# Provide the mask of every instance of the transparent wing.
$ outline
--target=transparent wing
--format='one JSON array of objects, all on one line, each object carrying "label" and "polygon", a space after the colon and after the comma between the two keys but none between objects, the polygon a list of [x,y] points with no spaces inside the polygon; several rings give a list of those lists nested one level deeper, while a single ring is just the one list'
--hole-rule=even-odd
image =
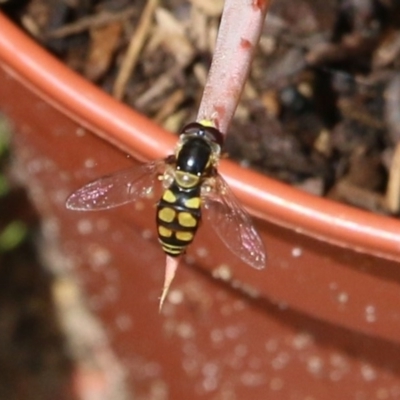
[{"label": "transparent wing", "polygon": [[224,179],[219,174],[207,182],[202,191],[204,218],[209,221],[212,227],[228,248],[245,262],[254,268],[261,269],[265,267],[266,255],[264,245],[252,222],[250,217],[240,204]]},{"label": "transparent wing", "polygon": [[155,188],[159,182],[158,177],[164,173],[165,169],[165,160],[158,160],[144,165],[117,172],[113,174],[105,176],[86,185],[74,192],[66,201],[66,207],[69,209],[83,211],[108,209],[132,202],[140,198],[151,197]]}]

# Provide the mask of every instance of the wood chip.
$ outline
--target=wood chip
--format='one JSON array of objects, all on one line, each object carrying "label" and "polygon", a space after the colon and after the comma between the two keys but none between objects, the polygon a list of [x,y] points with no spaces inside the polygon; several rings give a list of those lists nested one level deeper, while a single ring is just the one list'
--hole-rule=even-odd
[{"label": "wood chip", "polygon": [[204,52],[208,50],[208,19],[206,15],[202,11],[197,8],[193,7],[191,13],[188,28],[188,33],[191,39],[194,43],[198,50]]},{"label": "wood chip", "polygon": [[385,199],[385,204],[389,212],[393,214],[399,214],[400,210],[400,143],[398,143],[395,148],[390,169],[389,176],[388,184]]},{"label": "wood chip", "polygon": [[89,80],[96,81],[104,75],[108,71],[121,37],[122,29],[122,24],[118,21],[102,27],[92,29],[90,33],[91,39],[88,58],[85,65],[84,74]]},{"label": "wood chip", "polygon": [[327,157],[331,156],[333,148],[332,145],[331,134],[329,130],[327,129],[322,129],[320,132],[313,145],[315,150]]},{"label": "wood chip", "polygon": [[222,13],[223,8],[224,4],[224,0],[190,0],[193,6],[199,9],[206,15],[209,17],[219,17]]},{"label": "wood chip", "polygon": [[195,51],[187,36],[186,32],[182,23],[175,18],[170,12],[162,8],[158,8],[155,14],[157,22],[157,30],[162,33],[163,45],[166,50],[173,55],[178,64],[183,68],[189,64],[195,55]]},{"label": "wood chip", "polygon": [[134,103],[135,107],[141,110],[145,108],[153,101],[157,98],[163,96],[170,88],[174,86],[175,82],[174,78],[177,73],[177,69],[175,68],[168,71],[164,74],[158,77],[158,78],[149,88],[149,89],[137,98]]},{"label": "wood chip", "polygon": [[161,108],[157,113],[154,118],[153,118],[156,122],[161,124],[169,115],[174,114],[179,104],[181,104],[185,97],[185,92],[181,89],[176,89],[171,95],[166,98]]},{"label": "wood chip", "polygon": [[362,208],[370,211],[379,213],[383,213],[385,209],[385,201],[383,197],[379,194],[365,189],[357,186],[353,184],[347,179],[341,179],[335,186],[329,194],[328,197],[335,200],[345,202],[354,206]]},{"label": "wood chip", "polygon": [[67,24],[60,28],[48,32],[45,36],[46,39],[52,39],[63,38],[72,35],[84,32],[90,29],[97,28],[102,26],[107,25],[115,21],[123,21],[130,18],[137,13],[137,6],[132,6],[120,12],[112,13],[107,11],[103,11],[97,14],[82,18],[75,22]]},{"label": "wood chip", "polygon": [[200,86],[200,87],[204,87],[206,82],[208,72],[204,65],[200,63],[196,63],[193,68],[194,75],[196,78]]},{"label": "wood chip", "polygon": [[187,121],[192,120],[194,120],[194,116],[190,117],[187,109],[183,108],[173,114],[169,115],[165,120],[162,125],[164,129],[169,131],[172,132],[179,132]]},{"label": "wood chip", "polygon": [[148,0],[148,1],[142,14],[137,28],[131,39],[127,52],[121,65],[119,72],[115,81],[112,94],[116,99],[122,99],[127,83],[135,68],[139,55],[150,29],[151,24],[151,20],[158,4],[158,0]]},{"label": "wood chip", "polygon": [[385,93],[385,120],[387,123],[389,136],[394,144],[400,143],[400,77],[397,73],[388,83]]}]

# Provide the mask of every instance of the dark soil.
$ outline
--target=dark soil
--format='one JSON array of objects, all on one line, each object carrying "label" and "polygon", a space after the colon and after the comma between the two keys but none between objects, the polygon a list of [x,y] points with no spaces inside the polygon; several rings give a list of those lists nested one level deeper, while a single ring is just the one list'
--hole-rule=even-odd
[{"label": "dark soil", "polygon": [[[393,0],[340,1],[336,0],[282,0],[273,2],[252,68],[250,78],[227,139],[226,150],[233,159],[275,178],[297,186],[318,195],[326,196],[381,213],[398,214],[399,208],[388,206],[389,198],[400,194],[387,193],[395,149],[399,136],[399,101],[400,3]],[[181,126],[194,119],[210,63],[221,10],[222,1],[201,1],[192,3],[180,0],[163,1],[146,16],[144,10],[147,1],[86,1],[76,2],[33,0],[21,7],[19,1],[6,3],[7,12],[51,51],[77,71],[172,131],[178,131]],[[115,82],[127,57],[127,47],[132,40],[141,48],[126,85]],[[144,35],[138,34],[140,24]]]}]

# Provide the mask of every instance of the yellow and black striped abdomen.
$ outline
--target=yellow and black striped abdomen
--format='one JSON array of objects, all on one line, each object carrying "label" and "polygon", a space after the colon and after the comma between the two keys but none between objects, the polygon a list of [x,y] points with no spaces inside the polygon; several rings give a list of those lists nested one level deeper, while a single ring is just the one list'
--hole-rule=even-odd
[{"label": "yellow and black striped abdomen", "polygon": [[171,256],[177,256],[181,255],[192,241],[199,225],[201,218],[201,210],[200,187],[196,187],[183,190],[177,184],[172,184],[170,188],[165,191],[157,206],[157,225],[159,241],[165,253]]}]

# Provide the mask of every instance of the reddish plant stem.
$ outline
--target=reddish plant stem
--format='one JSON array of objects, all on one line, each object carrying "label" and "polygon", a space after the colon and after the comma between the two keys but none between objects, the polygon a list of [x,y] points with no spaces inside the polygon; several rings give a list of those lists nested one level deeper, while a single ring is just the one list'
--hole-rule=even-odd
[{"label": "reddish plant stem", "polygon": [[269,5],[270,0],[226,0],[223,12],[213,59],[197,117],[198,121],[205,120],[212,121],[217,128],[224,134],[226,134],[236,108],[250,68],[256,46],[258,42]]},{"label": "reddish plant stem", "polygon": [[[219,29],[217,41],[212,63],[204,90],[196,121],[206,120],[210,122],[225,135],[235,111],[248,74],[253,57],[261,32],[270,0],[226,0]],[[160,312],[179,263],[179,259],[166,256],[166,271],[164,285],[159,306]]]}]

